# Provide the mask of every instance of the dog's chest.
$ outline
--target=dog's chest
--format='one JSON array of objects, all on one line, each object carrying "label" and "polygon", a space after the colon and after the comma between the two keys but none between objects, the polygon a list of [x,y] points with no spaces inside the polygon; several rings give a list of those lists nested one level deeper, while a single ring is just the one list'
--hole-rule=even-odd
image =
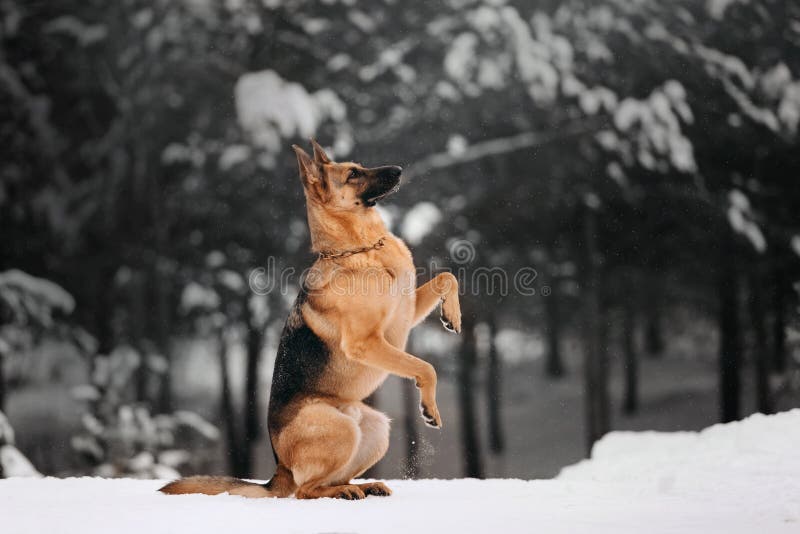
[{"label": "dog's chest", "polygon": [[[396,330],[402,339],[400,344],[405,345],[405,339],[411,327],[415,307],[416,271],[410,254],[404,244],[399,242],[393,244],[398,248],[397,253],[390,256],[391,260],[384,262],[384,268],[391,280],[388,293],[387,300],[390,304],[390,314],[387,331]],[[388,339],[393,345],[402,346],[393,339]]]},{"label": "dog's chest", "polygon": [[391,298],[392,304],[390,313],[385,325],[384,335],[387,341],[398,348],[404,349],[412,326],[415,308],[415,295],[413,287],[414,282],[413,273],[405,272],[401,275],[405,278],[398,282],[395,294]]},{"label": "dog's chest", "polygon": [[[410,257],[408,262],[398,263],[387,269],[392,278],[389,294],[378,297],[385,300],[388,306],[388,315],[384,324],[383,334],[387,342],[404,351],[413,322],[415,307],[416,274]],[[360,399],[365,398],[381,385],[387,376],[387,372],[349,360],[344,362],[349,371],[343,374],[353,377],[346,382],[354,397]]]},{"label": "dog's chest", "polygon": [[[360,286],[372,288],[369,299],[376,299],[374,313],[369,317],[383,321],[383,333],[387,342],[404,351],[413,322],[416,298],[416,273],[410,253],[401,241],[393,239],[387,242],[386,250],[381,250],[375,255],[379,262],[375,262],[364,273]],[[369,395],[385,380],[387,372],[347,358],[344,354],[338,353],[332,362],[330,369],[331,380],[337,384],[336,395],[346,398],[362,399]]]}]

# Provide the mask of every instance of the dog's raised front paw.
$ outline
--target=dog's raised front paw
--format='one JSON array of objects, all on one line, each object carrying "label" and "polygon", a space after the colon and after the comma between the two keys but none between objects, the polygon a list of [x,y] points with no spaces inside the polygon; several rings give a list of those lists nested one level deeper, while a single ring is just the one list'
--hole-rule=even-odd
[{"label": "dog's raised front paw", "polygon": [[453,333],[461,333],[461,314],[460,305],[457,297],[451,297],[442,301],[440,319],[445,329]]},{"label": "dog's raised front paw", "polygon": [[441,429],[442,427],[442,423],[441,418],[439,414],[438,408],[434,405],[430,407],[426,406],[424,403],[420,403],[420,406],[419,406],[422,417],[426,425],[432,428]]}]

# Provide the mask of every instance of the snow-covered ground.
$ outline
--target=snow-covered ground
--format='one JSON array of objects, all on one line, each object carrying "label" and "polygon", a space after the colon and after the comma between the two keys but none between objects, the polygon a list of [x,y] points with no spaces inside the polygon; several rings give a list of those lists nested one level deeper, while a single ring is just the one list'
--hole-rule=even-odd
[{"label": "snow-covered ground", "polygon": [[91,479],[13,479],[0,481],[0,524],[4,533],[99,533],[218,532],[384,532],[536,532],[545,533],[604,532],[791,533],[800,533],[800,409],[771,416],[755,415],[742,422],[715,426],[698,433],[612,433],[597,444],[592,459],[565,469],[557,479],[536,481],[506,480],[426,480],[389,482],[395,493],[391,498],[370,497],[363,501],[272,499],[252,500],[230,496],[165,496],[155,492],[161,481]]}]

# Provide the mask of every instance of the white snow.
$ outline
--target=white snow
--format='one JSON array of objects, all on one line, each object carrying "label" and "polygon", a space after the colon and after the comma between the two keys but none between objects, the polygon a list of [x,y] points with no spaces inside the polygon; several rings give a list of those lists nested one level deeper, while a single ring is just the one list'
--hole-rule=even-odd
[{"label": "white snow", "polygon": [[748,3],[747,0],[707,0],[706,7],[712,18],[719,20],[723,19],[728,8],[733,4],[739,3],[744,4]]},{"label": "white snow", "polygon": [[708,65],[714,66],[730,77],[737,80],[744,88],[750,90],[755,86],[756,79],[750,71],[742,59],[736,56],[730,55],[710,47],[699,44],[695,46],[695,51],[699,57],[706,61]]},{"label": "white snow", "polygon": [[[720,523],[709,530],[701,529],[697,531],[747,531],[746,524],[755,533],[757,526],[764,532],[780,531],[780,523],[789,531],[800,532],[800,456],[797,448],[800,443],[800,408],[772,416],[755,414],[743,421],[712,426],[700,432],[613,432],[598,442],[593,449],[592,458],[564,469],[557,479],[566,482],[591,482],[618,487],[637,486],[643,495],[659,495],[665,499],[675,498],[705,506],[709,514],[716,516]],[[717,515],[723,511],[739,524],[734,526]]]},{"label": "white snow", "polygon": [[[572,73],[574,51],[569,39],[553,33],[551,19],[543,13],[536,12],[529,24],[516,8],[501,1],[492,5],[487,3],[467,12],[464,16],[472,31],[462,32],[449,38],[450,45],[444,59],[444,72],[457,84],[459,93],[472,97],[478,96],[485,90],[501,90],[515,80],[523,85],[531,99],[537,103],[550,103],[556,98],[562,76],[570,76],[570,81],[565,85],[568,91],[575,90],[577,80]],[[593,109],[600,109],[592,99],[605,103],[605,94],[593,94],[583,103]],[[437,24],[435,29],[429,29],[437,33],[449,32],[447,24]]]},{"label": "white snow", "polygon": [[613,432],[600,441],[593,450],[593,458],[565,469],[557,479],[532,481],[512,480],[448,480],[388,481],[395,494],[389,498],[370,497],[363,501],[274,499],[248,499],[231,496],[164,496],[155,491],[164,481],[96,478],[38,479],[17,478],[0,481],[0,510],[4,512],[3,531],[12,534],[47,532],[116,533],[192,532],[196,534],[261,530],[272,533],[295,532],[358,532],[405,533],[444,532],[643,533],[797,533],[800,525],[800,457],[796,448],[800,440],[800,409],[771,416],[755,415],[741,422],[713,426],[699,433]]},{"label": "white snow", "polygon": [[75,16],[65,15],[56,18],[46,24],[44,28],[45,32],[52,33],[62,33],[75,38],[83,47],[91,45],[104,39],[107,35],[107,29],[105,25],[99,24],[88,24]]},{"label": "white snow", "polygon": [[779,105],[777,112],[778,117],[791,135],[796,135],[798,128],[798,124],[800,124],[800,81],[796,81],[786,86],[784,90],[783,97]]},{"label": "white snow", "polygon": [[195,282],[191,282],[184,287],[181,296],[181,308],[185,313],[195,309],[214,309],[219,306],[220,300],[219,295],[212,289],[199,284]]},{"label": "white snow", "polygon": [[217,278],[220,283],[232,291],[238,293],[242,293],[245,288],[245,281],[239,273],[229,269],[223,269],[217,274]]},{"label": "white snow", "polygon": [[35,309],[39,317],[49,317],[49,308],[59,309],[67,314],[71,313],[75,305],[74,298],[59,285],[46,279],[33,276],[16,269],[0,272],[0,292],[2,297],[9,300],[12,306],[20,302],[24,303],[29,310]]},{"label": "white snow", "polygon": [[728,193],[730,205],[728,209],[728,219],[731,226],[736,232],[745,236],[759,253],[763,253],[767,247],[766,240],[761,230],[754,220],[750,205],[749,199],[740,191],[735,189]]},{"label": "white snow", "polygon": [[234,144],[227,147],[221,152],[218,163],[220,170],[225,171],[229,170],[235,166],[246,161],[250,158],[252,152],[249,146],[240,144]]},{"label": "white snow", "polygon": [[761,90],[767,98],[774,100],[779,99],[784,89],[792,80],[791,72],[784,62],[779,62],[773,67],[765,72],[761,77],[759,81]]},{"label": "white snow", "polygon": [[399,210],[396,206],[388,205],[378,205],[374,207],[378,213],[389,231],[393,231],[394,223]]},{"label": "white snow", "polygon": [[0,410],[0,476],[11,477],[41,477],[41,475],[30,462],[14,445],[14,431],[4,413]]},{"label": "white snow", "polygon": [[532,36],[529,25],[523,20],[517,10],[510,6],[506,6],[501,9],[501,15],[510,33],[510,38],[514,51],[514,55],[521,80],[527,84],[529,96],[536,102],[551,102],[555,97],[559,79],[558,73],[551,63],[551,53],[546,47]]},{"label": "white snow", "polygon": [[4,476],[11,477],[40,477],[42,476],[25,456],[13,445],[0,445],[0,464]]},{"label": "white snow", "polygon": [[456,157],[461,156],[467,151],[468,147],[468,142],[466,138],[462,135],[458,134],[453,134],[448,138],[447,145],[447,152],[452,156]]},{"label": "white snow", "polygon": [[346,113],[344,104],[335,93],[327,89],[323,89],[311,94],[300,84],[287,81],[271,69],[243,74],[236,83],[235,96],[237,116],[242,128],[250,134],[255,144],[272,152],[279,152],[282,147],[282,140],[296,136],[307,137],[314,135],[319,125],[328,119],[338,122],[344,121]]},{"label": "white snow", "polygon": [[790,240],[790,246],[795,253],[796,254],[800,257],[800,235],[794,235]]},{"label": "white snow", "polygon": [[516,363],[527,360],[536,360],[541,358],[545,352],[544,342],[540,335],[531,334],[522,330],[510,328],[502,328],[497,334],[495,341],[498,350],[503,356],[504,361]]},{"label": "white snow", "polygon": [[470,85],[470,79],[473,71],[477,63],[475,59],[478,37],[472,33],[463,33],[452,39],[452,44],[444,59],[444,69],[447,74],[456,81],[464,85]]},{"label": "white snow", "polygon": [[443,218],[441,211],[432,202],[423,201],[414,205],[406,214],[402,222],[401,233],[406,240],[412,245],[418,245],[434,228]]},{"label": "white snow", "polygon": [[[636,133],[637,157],[641,165],[649,169],[660,168],[660,162],[667,158],[674,168],[682,172],[693,173],[697,168],[692,145],[688,138],[681,132],[681,121],[690,125],[694,119],[692,112],[685,100],[686,93],[682,85],[674,80],[669,80],[661,87],[654,89],[646,100],[640,100],[629,97],[621,101],[614,111],[613,116],[614,125],[620,132]],[[617,103],[610,98],[605,108],[609,109]],[[620,152],[626,145],[617,142],[617,148]]]}]

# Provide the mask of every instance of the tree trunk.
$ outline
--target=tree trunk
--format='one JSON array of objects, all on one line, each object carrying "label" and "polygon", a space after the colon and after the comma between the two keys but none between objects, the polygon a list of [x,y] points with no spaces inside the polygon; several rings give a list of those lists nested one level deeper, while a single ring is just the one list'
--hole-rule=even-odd
[{"label": "tree trunk", "polygon": [[489,441],[491,453],[499,454],[505,450],[505,442],[502,421],[501,397],[502,393],[502,362],[496,346],[495,340],[497,332],[496,318],[494,312],[490,312],[488,324],[489,328],[489,342],[487,388],[487,392],[489,427]]},{"label": "tree trunk", "polygon": [[624,297],[623,340],[624,363],[625,369],[625,389],[623,407],[623,412],[628,415],[633,415],[638,411],[639,403],[639,390],[638,386],[639,376],[639,364],[635,341],[635,332],[636,328],[635,313],[633,298],[634,292]]},{"label": "tree trunk", "polygon": [[753,330],[753,358],[755,377],[757,404],[757,410],[762,413],[769,414],[775,412],[769,383],[769,364],[770,358],[768,346],[764,309],[761,296],[762,288],[760,272],[757,264],[751,270],[749,282],[749,313]]},{"label": "tree trunk", "polygon": [[170,296],[169,283],[157,258],[153,273],[154,279],[155,319],[156,317],[155,339],[158,352],[165,359],[166,367],[161,378],[161,385],[158,402],[159,413],[168,413],[172,411],[172,372],[170,344],[170,316],[169,302]]},{"label": "tree trunk", "polygon": [[111,323],[113,315],[114,303],[114,296],[113,291],[108,288],[113,288],[113,280],[116,272],[116,268],[110,265],[102,265],[94,280],[97,285],[93,295],[94,305],[94,320],[97,342],[97,354],[104,355],[109,355],[115,346],[114,331]]},{"label": "tree trunk", "polygon": [[410,479],[414,479],[418,477],[420,473],[419,456],[419,436],[417,426],[417,420],[419,416],[419,402],[417,398],[418,394],[412,381],[408,380],[402,380],[401,384],[404,409],[403,425],[406,445],[406,457],[403,476]]},{"label": "tree trunk", "polygon": [[662,326],[662,297],[661,293],[660,282],[651,278],[647,283],[647,297],[645,300],[645,312],[646,322],[644,336],[645,340],[645,348],[648,354],[652,357],[658,357],[662,356],[665,348]]},{"label": "tree trunk", "polygon": [[5,408],[6,398],[7,393],[6,388],[5,366],[6,358],[4,353],[0,352],[0,412],[4,412]]},{"label": "tree trunk", "polygon": [[561,325],[561,321],[559,311],[559,300],[558,281],[556,277],[551,277],[549,281],[550,291],[549,295],[543,296],[544,300],[547,334],[547,341],[546,372],[547,376],[554,378],[562,377],[565,373],[560,347]]},{"label": "tree trunk", "polygon": [[238,477],[248,477],[246,462],[246,451],[243,451],[242,442],[238,435],[236,421],[238,420],[233,402],[227,360],[227,344],[224,329],[221,329],[218,336],[218,354],[220,369],[220,386],[221,396],[220,400],[221,418],[226,432],[229,469],[232,475]]},{"label": "tree trunk", "polygon": [[472,478],[483,478],[483,468],[478,435],[477,418],[474,401],[476,393],[474,383],[474,372],[477,356],[474,319],[465,313],[462,320],[462,334],[463,338],[458,365],[458,383],[459,403],[461,414],[461,438],[464,467],[464,476]]},{"label": "tree trunk", "polygon": [[785,276],[783,271],[780,267],[776,267],[773,272],[773,300],[772,304],[774,316],[772,332],[773,342],[772,365],[774,370],[779,373],[783,373],[787,370],[786,331],[786,302],[785,291],[787,287]]},{"label": "tree trunk", "polygon": [[607,380],[607,359],[604,329],[601,323],[601,309],[599,293],[599,252],[597,246],[597,233],[596,214],[591,207],[587,206],[584,210],[584,289],[583,293],[584,305],[584,381],[586,420],[586,442],[589,455],[593,444],[609,431],[609,400]]},{"label": "tree trunk", "polygon": [[146,304],[147,291],[143,273],[135,268],[132,275],[130,285],[130,300],[131,304],[130,317],[131,344],[137,349],[142,359],[136,374],[136,398],[138,403],[145,403],[150,401],[148,387],[149,374],[147,365],[145,360],[147,349],[145,345],[147,317]]},{"label": "tree trunk", "polygon": [[245,444],[247,452],[246,457],[247,476],[251,475],[255,445],[260,436],[259,370],[260,359],[264,332],[264,327],[259,325],[253,325],[249,305],[245,298],[244,306],[246,311],[245,315],[247,322],[247,357],[245,387]]},{"label": "tree trunk", "polygon": [[735,265],[736,257],[734,237],[730,228],[725,223],[725,228],[721,237],[722,242],[718,280],[719,318],[720,341],[719,356],[719,364],[720,382],[719,386],[720,398],[720,414],[722,423],[738,420],[741,414],[740,403],[740,385],[741,346],[740,329],[738,313],[738,294],[739,290],[738,275]]},{"label": "tree trunk", "polygon": [[164,208],[164,198],[161,178],[149,165],[151,153],[146,140],[141,140],[133,146],[133,171],[135,183],[146,187],[146,194],[134,193],[138,196],[146,198],[146,204],[149,209],[147,223],[152,243],[145,243],[145,247],[151,245],[152,251],[150,269],[150,294],[154,312],[152,325],[153,339],[158,354],[164,359],[166,366],[162,376],[156,405],[160,413],[169,413],[173,410],[171,352],[170,348],[172,315],[171,308],[172,291],[168,259],[169,245],[169,215]]}]

